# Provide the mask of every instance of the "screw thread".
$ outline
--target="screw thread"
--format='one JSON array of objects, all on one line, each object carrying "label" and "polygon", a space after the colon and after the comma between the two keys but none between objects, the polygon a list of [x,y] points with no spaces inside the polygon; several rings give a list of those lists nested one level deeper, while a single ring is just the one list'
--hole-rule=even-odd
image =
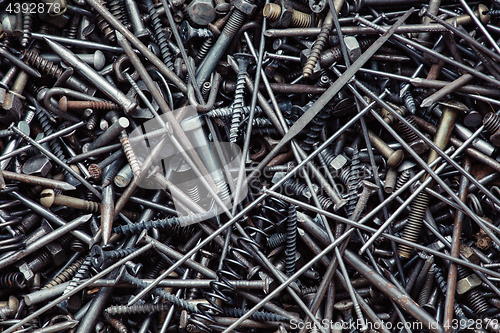
[{"label": "screw thread", "polygon": [[[299,183],[291,179],[286,180],[282,185],[286,193],[291,193],[296,196],[301,197],[305,197],[309,201],[312,196],[308,187],[304,184]],[[330,198],[328,198],[322,195],[317,195],[317,196],[322,208],[325,210],[329,210],[333,205],[333,203]]]},{"label": "screw thread", "polygon": [[288,209],[287,224],[286,240],[285,259],[285,267],[287,276],[293,275],[295,271],[296,246],[297,236],[297,214],[295,205],[291,204]]},{"label": "screw thread", "polygon": [[281,13],[281,8],[279,5],[272,3],[268,3],[270,4],[266,4],[263,10],[263,16],[267,19],[271,21],[275,21],[278,20]]},{"label": "screw thread", "polygon": [[23,59],[40,71],[53,78],[58,79],[62,75],[63,71],[59,66],[45,59],[34,50],[24,51],[25,59]]},{"label": "screw thread", "polygon": [[433,266],[429,270],[423,285],[420,291],[418,301],[418,305],[422,306],[427,303],[428,300],[432,292],[432,290],[434,279],[435,271]]},{"label": "screw thread", "polygon": [[[258,311],[253,313],[250,317],[252,319],[260,321],[284,321],[288,318],[274,313],[261,311]],[[237,308],[224,308],[224,313],[226,316],[235,317],[240,317],[249,311],[243,309]]]},{"label": "screw thread", "polygon": [[84,261],[84,258],[80,258],[49,282],[42,288],[42,290],[51,288],[55,286],[70,280],[77,272],[79,268],[80,268]]},{"label": "screw thread", "polygon": [[42,251],[31,261],[28,264],[28,265],[34,273],[38,272],[39,271],[50,264],[51,260],[48,252],[44,251]]},{"label": "screw thread", "polygon": [[357,202],[357,198],[360,181],[360,172],[361,168],[359,158],[359,151],[357,146],[355,146],[353,152],[350,169],[347,181],[348,195],[346,207],[347,216],[350,217],[353,213],[355,209]]},{"label": "screw thread", "polygon": [[179,224],[179,218],[175,217],[171,218],[135,223],[133,224],[122,225],[114,228],[114,232],[116,233],[129,234],[141,232],[143,230],[149,230],[155,228],[167,228],[172,227]]},{"label": "screw thread", "polygon": [[131,26],[128,16],[126,12],[125,4],[123,0],[110,0],[108,4],[109,10],[109,12],[123,24],[126,28],[130,30]]},{"label": "screw thread", "polygon": [[228,36],[228,37],[232,39],[236,34],[239,30],[243,23],[245,19],[245,14],[236,8],[231,14],[222,32],[222,34],[224,34]]},{"label": "screw thread", "polygon": [[307,130],[306,139],[302,142],[304,143],[303,147],[304,151],[309,152],[311,151],[313,146],[315,142],[318,142],[318,138],[320,134],[325,126],[327,121],[330,117],[331,108],[325,107],[314,117],[312,121],[308,131]]},{"label": "screw thread", "polygon": [[64,293],[68,293],[69,292],[78,286],[79,281],[83,280],[87,275],[89,272],[89,268],[91,264],[90,256],[87,256],[84,260],[71,280],[69,285],[65,289]]},{"label": "screw thread", "polygon": [[468,291],[465,296],[467,301],[469,305],[476,314],[480,314],[488,310],[489,306],[485,299],[482,295],[480,291],[476,289],[475,289]]},{"label": "screw thread", "polygon": [[243,113],[245,85],[246,70],[241,70],[238,74],[237,82],[235,92],[235,98],[232,107],[232,116],[230,130],[229,138],[231,143],[236,143],[238,136],[240,123],[242,118]]},{"label": "screw thread", "polygon": [[[154,288],[153,293],[163,298],[168,302],[173,304],[183,309],[185,309],[193,313],[200,313],[196,305],[188,303],[186,300],[178,298],[174,295],[167,292],[161,288]],[[148,284],[140,279],[132,276],[129,274],[124,274],[123,278],[128,282],[140,287],[144,288],[148,286]]]},{"label": "screw thread", "polygon": [[408,182],[411,176],[411,173],[409,169],[407,169],[402,172],[402,173],[398,178],[397,183],[396,181],[395,191],[397,191],[398,190]]},{"label": "screw thread", "polygon": [[23,13],[23,31],[22,33],[23,35],[21,39],[21,45],[24,49],[25,48],[27,47],[29,42],[30,42],[32,29],[33,25],[33,15],[32,13],[28,11]]},{"label": "screw thread", "polygon": [[166,33],[156,9],[153,4],[152,0],[145,0],[144,2],[147,8],[147,9],[155,35],[156,41],[161,53],[162,59],[169,69],[173,70],[173,66],[172,57],[168,45],[168,39]]},{"label": "screw thread", "polygon": [[[99,14],[96,14],[96,18],[99,28],[102,32],[104,34],[105,38],[112,42],[115,42],[116,40],[115,30],[111,27],[109,23],[105,20],[103,16]],[[106,2],[103,0],[99,0],[100,4],[104,7],[107,8]]]},{"label": "screw thread", "polygon": [[[428,194],[422,191],[414,200],[411,205],[411,212],[409,213],[408,222],[403,230],[402,239],[413,242],[417,242],[425,214],[430,198]],[[413,252],[413,248],[404,244],[400,244],[398,249],[398,253],[401,257],[410,258]]]},{"label": "screw thread", "polygon": [[138,314],[142,314],[159,312],[168,310],[170,308],[170,304],[158,303],[160,304],[142,304],[129,306],[125,305],[121,305],[111,306],[105,309],[105,312],[111,315],[115,315]]},{"label": "screw thread", "polygon": [[95,128],[95,125],[96,127],[98,121],[97,114],[93,113],[87,121],[87,122],[86,126],[87,130],[92,132]]},{"label": "screw thread", "polygon": [[121,146],[122,144],[123,151],[134,175],[134,177],[139,177],[141,172],[141,168],[137,157],[129,140],[127,133],[124,131],[121,132],[120,140]]},{"label": "screw thread", "polygon": [[64,30],[64,36],[70,39],[76,39],[80,23],[81,15],[77,13],[75,13],[69,23],[68,28]]},{"label": "screw thread", "polygon": [[291,26],[293,27],[302,28],[306,28],[310,27],[312,22],[312,18],[311,15],[306,13],[295,10],[294,10],[292,14]]},{"label": "screw thread", "polygon": [[[419,139],[419,138],[413,130],[404,123],[400,121],[396,121],[398,122],[393,123],[393,127],[401,136],[406,142],[412,142]],[[418,129],[418,126],[415,120],[412,116],[408,116],[410,117],[405,117],[405,118],[410,124],[414,126]]]},{"label": "screw thread", "polygon": [[195,59],[198,63],[199,62],[203,61],[210,50],[214,42],[213,37],[208,37],[210,38],[205,39],[200,48],[196,53],[195,55]]},{"label": "screw thread", "polygon": [[487,114],[486,114],[483,119],[483,124],[488,131],[493,134],[494,133],[499,129],[500,129],[500,117],[495,114],[496,113],[491,112]]},{"label": "screw thread", "polygon": [[286,240],[285,234],[283,233],[274,233],[267,239],[267,243],[270,248],[276,248],[284,244],[285,244]]},{"label": "screw thread", "polygon": [[[303,76],[307,78],[312,74],[315,67],[322,51],[323,51],[324,47],[328,40],[331,31],[333,27],[333,20],[329,14],[323,25],[321,31],[316,40],[311,50],[311,52],[303,69]],[[340,54],[340,50],[337,50],[339,54]],[[330,20],[327,18],[331,18]]]},{"label": "screw thread", "polygon": [[105,312],[104,315],[105,318],[108,323],[112,325],[118,332],[119,333],[128,333],[127,327],[120,321],[118,319],[114,318],[111,317],[109,313]]}]

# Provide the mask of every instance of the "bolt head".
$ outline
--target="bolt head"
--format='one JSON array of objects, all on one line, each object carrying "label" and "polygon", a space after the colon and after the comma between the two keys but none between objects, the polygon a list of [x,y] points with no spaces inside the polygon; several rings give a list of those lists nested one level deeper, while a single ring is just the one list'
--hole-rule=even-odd
[{"label": "bolt head", "polygon": [[464,294],[469,291],[478,286],[482,283],[481,279],[475,274],[472,274],[467,277],[458,281],[456,286],[457,290],[457,294],[461,295]]},{"label": "bolt head", "polygon": [[370,193],[378,189],[378,186],[375,184],[366,180],[363,180],[362,184],[364,189],[366,189],[371,192]]},{"label": "bolt head", "polygon": [[60,99],[59,104],[59,109],[63,112],[67,112],[67,105],[68,101],[66,96],[64,96]]},{"label": "bolt head", "polygon": [[404,153],[403,150],[400,149],[396,151],[388,158],[387,162],[387,166],[390,167],[396,167],[402,162],[404,157]]},{"label": "bolt head", "polygon": [[53,204],[55,200],[55,191],[52,189],[44,189],[41,194],[40,203],[46,208],[50,208]]}]

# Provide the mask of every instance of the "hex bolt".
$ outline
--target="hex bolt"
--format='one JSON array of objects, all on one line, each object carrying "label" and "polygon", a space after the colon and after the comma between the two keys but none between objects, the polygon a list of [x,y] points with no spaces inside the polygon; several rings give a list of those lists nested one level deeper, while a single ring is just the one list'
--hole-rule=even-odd
[{"label": "hex bolt", "polygon": [[[312,21],[311,15],[292,9],[292,14],[291,19],[289,23],[291,27],[303,28],[310,27]],[[282,14],[282,6],[272,3],[268,3],[270,4],[266,4],[263,10],[263,16],[271,21],[277,21]]]},{"label": "hex bolt", "polygon": [[404,152],[400,149],[395,151],[388,146],[383,140],[370,130],[368,130],[368,134],[370,141],[375,149],[377,149],[387,160],[387,167],[397,167],[403,160],[404,156]]}]

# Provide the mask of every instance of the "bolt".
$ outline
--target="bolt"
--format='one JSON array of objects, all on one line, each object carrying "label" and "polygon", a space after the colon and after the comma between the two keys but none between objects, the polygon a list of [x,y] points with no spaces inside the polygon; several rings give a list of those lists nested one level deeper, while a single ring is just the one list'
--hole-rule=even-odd
[{"label": "bolt", "polygon": [[370,141],[375,149],[377,149],[387,160],[387,167],[395,167],[399,165],[403,160],[404,156],[404,152],[400,149],[395,151],[388,146],[383,140],[370,130],[368,130],[368,134]]},{"label": "bolt", "polygon": [[[292,16],[289,24],[293,27],[304,28],[311,26],[311,15],[292,9],[291,12]],[[272,3],[268,3],[270,4],[266,4],[263,10],[263,16],[271,21],[276,21],[281,19],[282,11],[282,6]],[[283,26],[287,28],[287,25]]]}]

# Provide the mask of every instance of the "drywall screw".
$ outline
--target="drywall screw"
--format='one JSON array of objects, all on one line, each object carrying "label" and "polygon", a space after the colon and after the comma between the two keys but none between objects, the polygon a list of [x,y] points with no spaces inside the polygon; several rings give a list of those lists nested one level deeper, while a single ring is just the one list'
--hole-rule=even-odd
[{"label": "drywall screw", "polygon": [[368,134],[370,141],[375,149],[377,149],[387,160],[387,167],[395,167],[399,165],[402,161],[404,157],[404,152],[400,149],[395,151],[388,146],[383,140],[370,130],[368,130]]},{"label": "drywall screw", "polygon": [[252,0],[243,0],[240,6],[239,2],[238,4],[230,15],[229,18],[216,42],[207,55],[204,62],[199,66],[196,78],[197,84],[201,86],[209,77],[234,37],[242,25],[245,17],[252,15],[256,8]]},{"label": "drywall screw", "polygon": [[238,136],[239,128],[243,113],[244,101],[245,82],[245,78],[247,74],[247,68],[253,57],[249,54],[238,53],[234,55],[234,56],[237,61],[239,66],[234,101],[232,105],[232,115],[229,138],[231,143],[236,143]]},{"label": "drywall screw", "polygon": [[161,55],[162,59],[169,69],[173,70],[173,65],[172,56],[169,49],[167,36],[162,24],[158,13],[153,4],[153,0],[143,0],[144,4],[146,5],[153,29]]}]

